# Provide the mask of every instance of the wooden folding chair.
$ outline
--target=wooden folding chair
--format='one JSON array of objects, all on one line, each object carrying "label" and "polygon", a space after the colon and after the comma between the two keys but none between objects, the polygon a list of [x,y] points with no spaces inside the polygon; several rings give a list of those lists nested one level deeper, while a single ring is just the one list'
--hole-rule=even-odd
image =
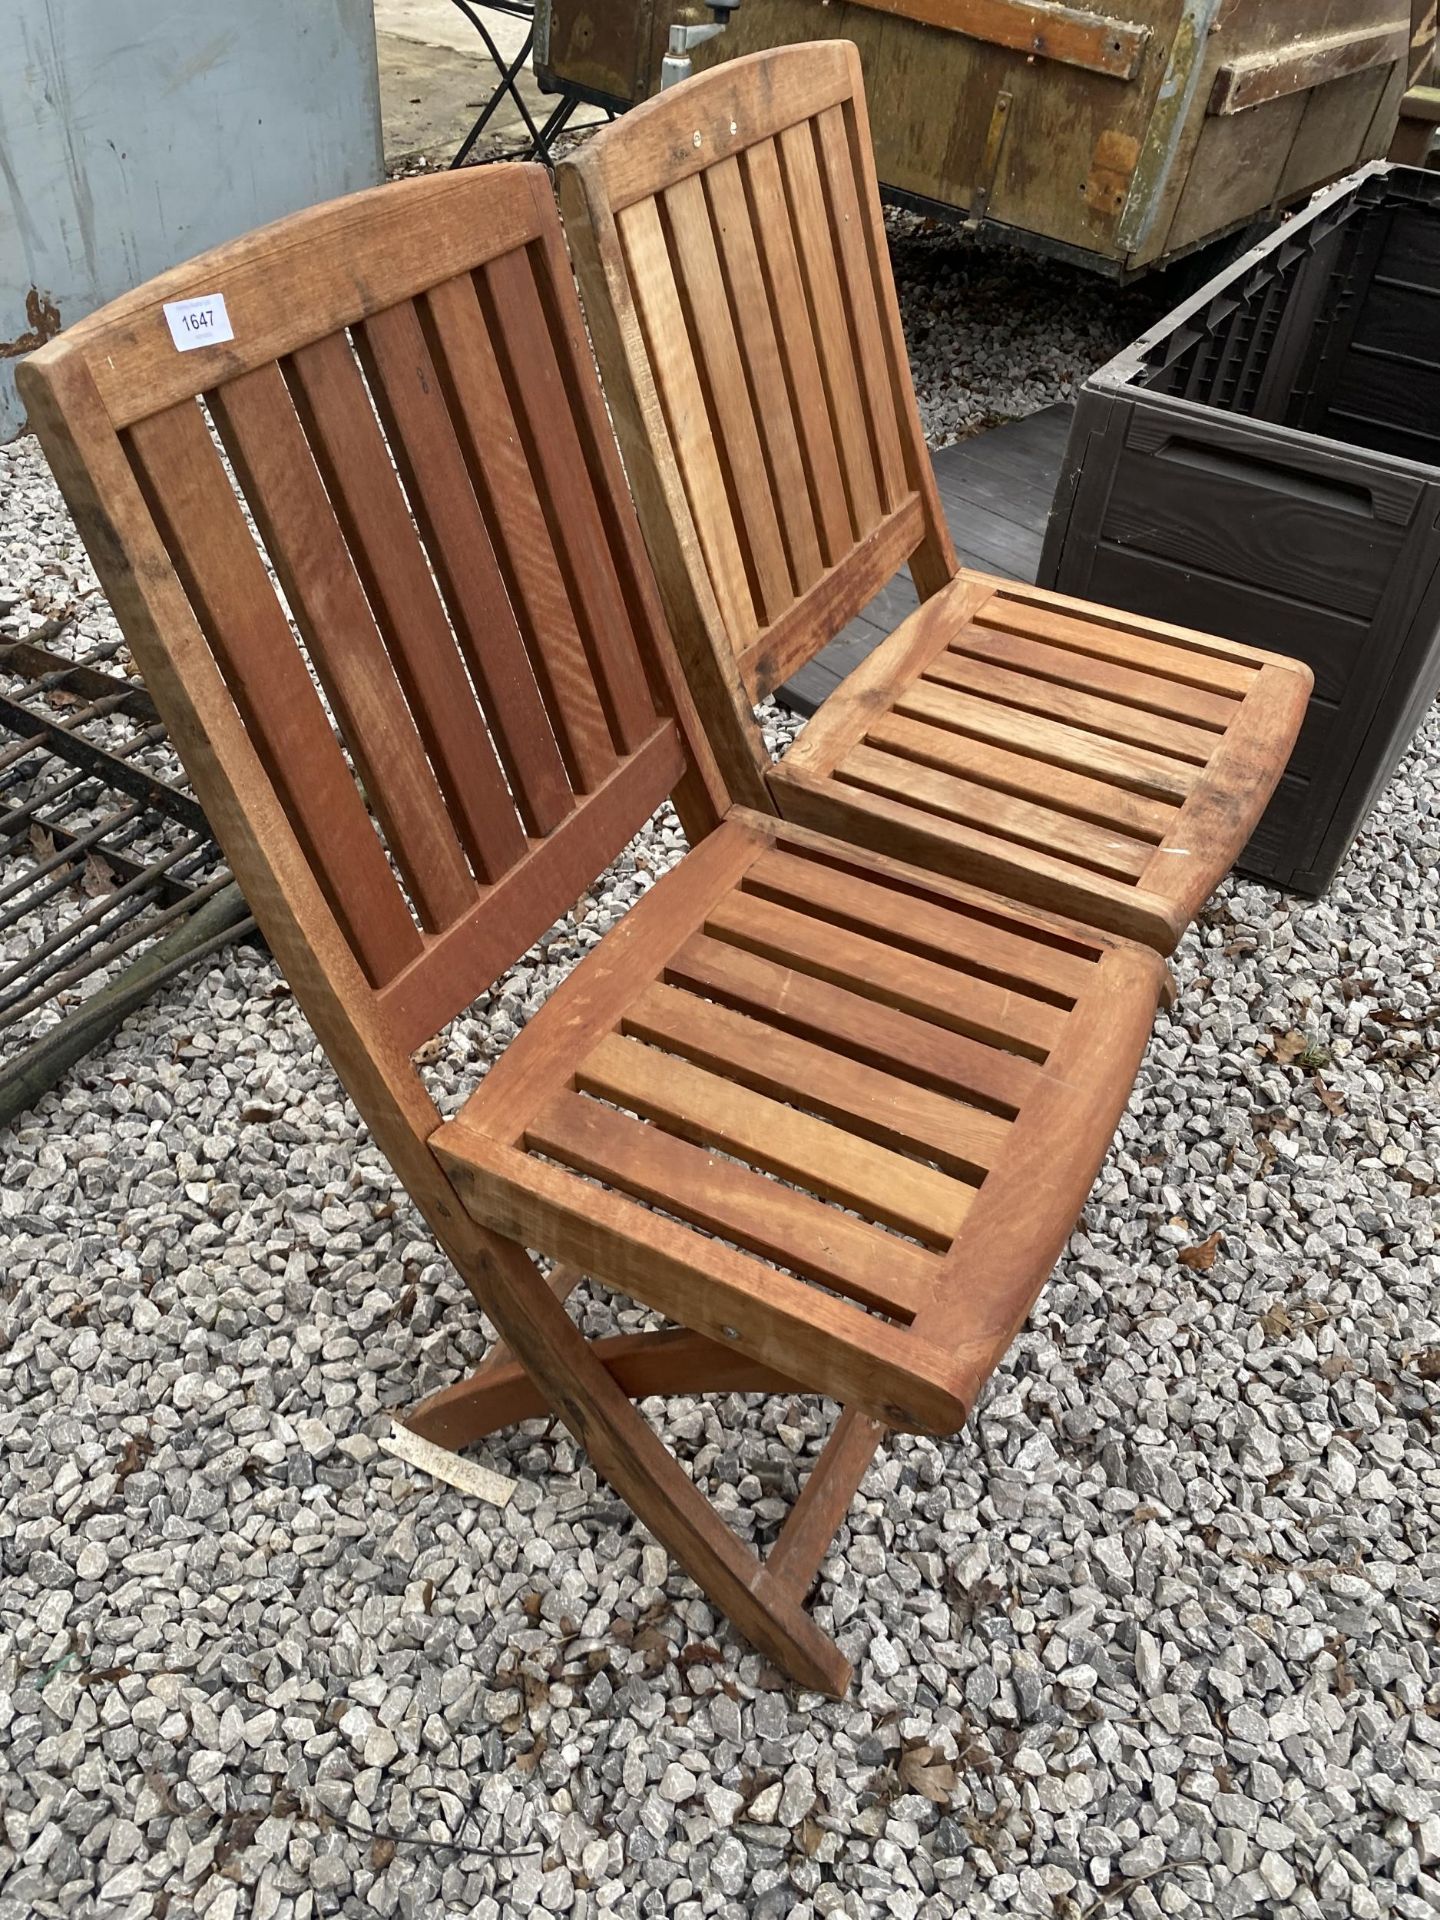
[{"label": "wooden folding chair", "polygon": [[[814,1573],[886,1426],[953,1431],[1029,1309],[1081,1206],[1131,1085],[1166,969],[1153,953],[728,803],[674,660],[588,349],[547,177],[533,166],[415,179],[303,213],[177,269],[68,330],[19,369],[29,412],[176,746],[278,961],[375,1138],[505,1342],[474,1375],[416,1410],[416,1430],[453,1448],[546,1409],[563,1419],[603,1474],[740,1629],[806,1686],[841,1691],[849,1665],[802,1606]],[[587,957],[445,1125],[411,1058],[567,909],[672,793],[694,848]],[[713,1391],[821,1392],[845,1411],[764,1564],[721,1521],[631,1403],[635,1396]],[[587,1343],[562,1304],[583,1272],[648,1304],[674,1325]],[[166,321],[194,300],[212,342],[180,351]],[[562,1263],[545,1278],[527,1248]]]},{"label": "wooden folding chair", "polygon": [[[957,569],[917,412],[885,243],[857,52],[838,40],[749,55],[697,76],[602,131],[557,170],[562,206],[601,368],[673,633],[727,782],[747,803],[1105,926],[1168,952],[1246,842],[1286,762],[1312,686],[1308,669],[1295,661]],[[777,765],[771,766],[752,707],[825,646],[908,560],[923,605],[833,692]]]}]

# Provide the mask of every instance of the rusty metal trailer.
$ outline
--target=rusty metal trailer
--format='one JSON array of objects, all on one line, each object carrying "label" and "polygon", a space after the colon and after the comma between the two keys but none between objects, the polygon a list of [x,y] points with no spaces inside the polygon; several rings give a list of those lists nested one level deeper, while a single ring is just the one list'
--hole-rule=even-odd
[{"label": "rusty metal trailer", "polygon": [[[696,69],[766,46],[817,38],[850,38],[862,53],[881,180],[892,197],[1003,229],[1009,236],[1121,278],[1240,229],[1388,149],[1410,73],[1413,36],[1435,31],[1427,0],[1132,0],[1063,5],[1056,0],[745,0],[725,33],[694,52]],[[621,108],[656,91],[670,23],[708,15],[683,0],[538,0],[535,68],[541,83]]]}]

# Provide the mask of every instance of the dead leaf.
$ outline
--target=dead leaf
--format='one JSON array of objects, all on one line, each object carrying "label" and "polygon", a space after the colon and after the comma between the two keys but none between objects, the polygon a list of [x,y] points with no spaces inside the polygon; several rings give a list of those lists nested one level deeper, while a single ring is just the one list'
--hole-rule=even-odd
[{"label": "dead leaf", "polygon": [[953,1804],[958,1781],[956,1769],[952,1764],[937,1759],[932,1746],[921,1744],[908,1749],[902,1754],[898,1769],[900,1782],[906,1790],[920,1795],[934,1804],[949,1809]]},{"label": "dead leaf", "polygon": [[1346,1104],[1342,1095],[1328,1087],[1317,1071],[1312,1078],[1312,1083],[1317,1094],[1327,1111],[1334,1117],[1342,1117],[1347,1111]]},{"label": "dead leaf", "polygon": [[1260,1316],[1260,1323],[1269,1338],[1276,1339],[1287,1337],[1294,1331],[1294,1323],[1292,1317],[1282,1305],[1275,1303]]},{"label": "dead leaf", "polygon": [[82,892],[88,897],[96,898],[115,890],[117,882],[113,872],[106,862],[96,854],[92,853],[87,856],[81,881]]},{"label": "dead leaf", "polygon": [[719,1648],[711,1644],[702,1642],[692,1642],[686,1644],[680,1651],[677,1657],[679,1664],[683,1667],[704,1663],[718,1665],[723,1665],[725,1656]]},{"label": "dead leaf", "polygon": [[815,1858],[824,1839],[824,1830],[812,1816],[806,1815],[802,1821],[796,1835],[797,1842],[799,1849],[806,1858]]},{"label": "dead leaf", "polygon": [[115,1468],[117,1484],[121,1484],[132,1474],[140,1469],[155,1451],[155,1443],[146,1436],[130,1436],[126,1442]]},{"label": "dead leaf", "polygon": [[383,1871],[394,1858],[396,1851],[396,1842],[388,1836],[377,1836],[372,1842],[370,1850],[370,1861],[372,1869],[377,1872]]},{"label": "dead leaf", "polygon": [[537,1736],[534,1744],[530,1750],[516,1755],[511,1763],[515,1769],[523,1774],[533,1773],[546,1752],[548,1743],[545,1735],[542,1733]]},{"label": "dead leaf", "polygon": [[55,853],[55,842],[51,833],[41,825],[33,824],[29,836],[29,844],[38,861],[44,861]]},{"label": "dead leaf", "polygon": [[77,707],[85,704],[85,697],[63,688],[54,688],[46,696],[51,707],[62,709]]},{"label": "dead leaf", "polygon": [[245,1851],[251,1844],[265,1816],[258,1810],[249,1809],[239,1812],[222,1815],[223,1835],[215,1849],[213,1864],[216,1870],[223,1872],[234,1856]]},{"label": "dead leaf", "polygon": [[1294,1029],[1274,1037],[1270,1050],[1279,1064],[1290,1065],[1302,1055],[1309,1043],[1306,1035]]},{"label": "dead leaf", "polygon": [[1409,1362],[1411,1369],[1424,1381],[1440,1380],[1440,1348],[1430,1348],[1412,1355]]},{"label": "dead leaf", "polygon": [[183,1815],[185,1810],[176,1798],[172,1784],[161,1772],[153,1770],[145,1772],[144,1779],[164,1808],[175,1816]]},{"label": "dead leaf", "polygon": [[1223,1243],[1223,1235],[1218,1229],[1201,1243],[1180,1249],[1177,1257],[1180,1263],[1191,1271],[1208,1272],[1213,1269],[1220,1248]]},{"label": "dead leaf", "polygon": [[434,1036],[414,1051],[411,1057],[414,1064],[420,1066],[432,1064],[441,1057],[445,1046],[445,1037],[443,1033]]}]

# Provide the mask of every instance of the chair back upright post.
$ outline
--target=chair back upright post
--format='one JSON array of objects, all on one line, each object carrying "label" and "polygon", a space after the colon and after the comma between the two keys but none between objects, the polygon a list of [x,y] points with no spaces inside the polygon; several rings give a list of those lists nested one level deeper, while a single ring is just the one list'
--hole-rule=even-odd
[{"label": "chair back upright post", "polygon": [[[533,165],[423,178],[313,208],[189,262],[67,330],[19,369],[20,390],[99,574],[202,802],[271,947],[373,1133],[444,1239],[455,1209],[425,1142],[440,1120],[410,1059],[564,913],[672,791],[692,839],[718,823],[726,799],[673,656],[591,359],[547,174]],[[193,350],[171,327],[199,313],[207,340]]]},{"label": "chair back upright post", "polygon": [[837,40],[764,52],[723,64],[638,108],[561,163],[556,179],[594,341],[674,636],[732,795],[772,811],[754,705],[825,646],[908,560],[922,599],[945,587],[957,569],[918,415],[885,239],[857,50]]}]

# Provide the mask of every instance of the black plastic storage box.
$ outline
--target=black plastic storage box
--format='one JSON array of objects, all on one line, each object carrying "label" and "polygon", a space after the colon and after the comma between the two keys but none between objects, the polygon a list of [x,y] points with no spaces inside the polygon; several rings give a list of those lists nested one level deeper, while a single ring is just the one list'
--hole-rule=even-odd
[{"label": "black plastic storage box", "polygon": [[1375,164],[1329,190],[1088,381],[1079,399],[1041,563],[1041,584],[1304,659],[1315,671],[1316,691],[1289,769],[1239,865],[1246,871],[1309,894],[1324,890],[1440,687],[1440,174]]}]

